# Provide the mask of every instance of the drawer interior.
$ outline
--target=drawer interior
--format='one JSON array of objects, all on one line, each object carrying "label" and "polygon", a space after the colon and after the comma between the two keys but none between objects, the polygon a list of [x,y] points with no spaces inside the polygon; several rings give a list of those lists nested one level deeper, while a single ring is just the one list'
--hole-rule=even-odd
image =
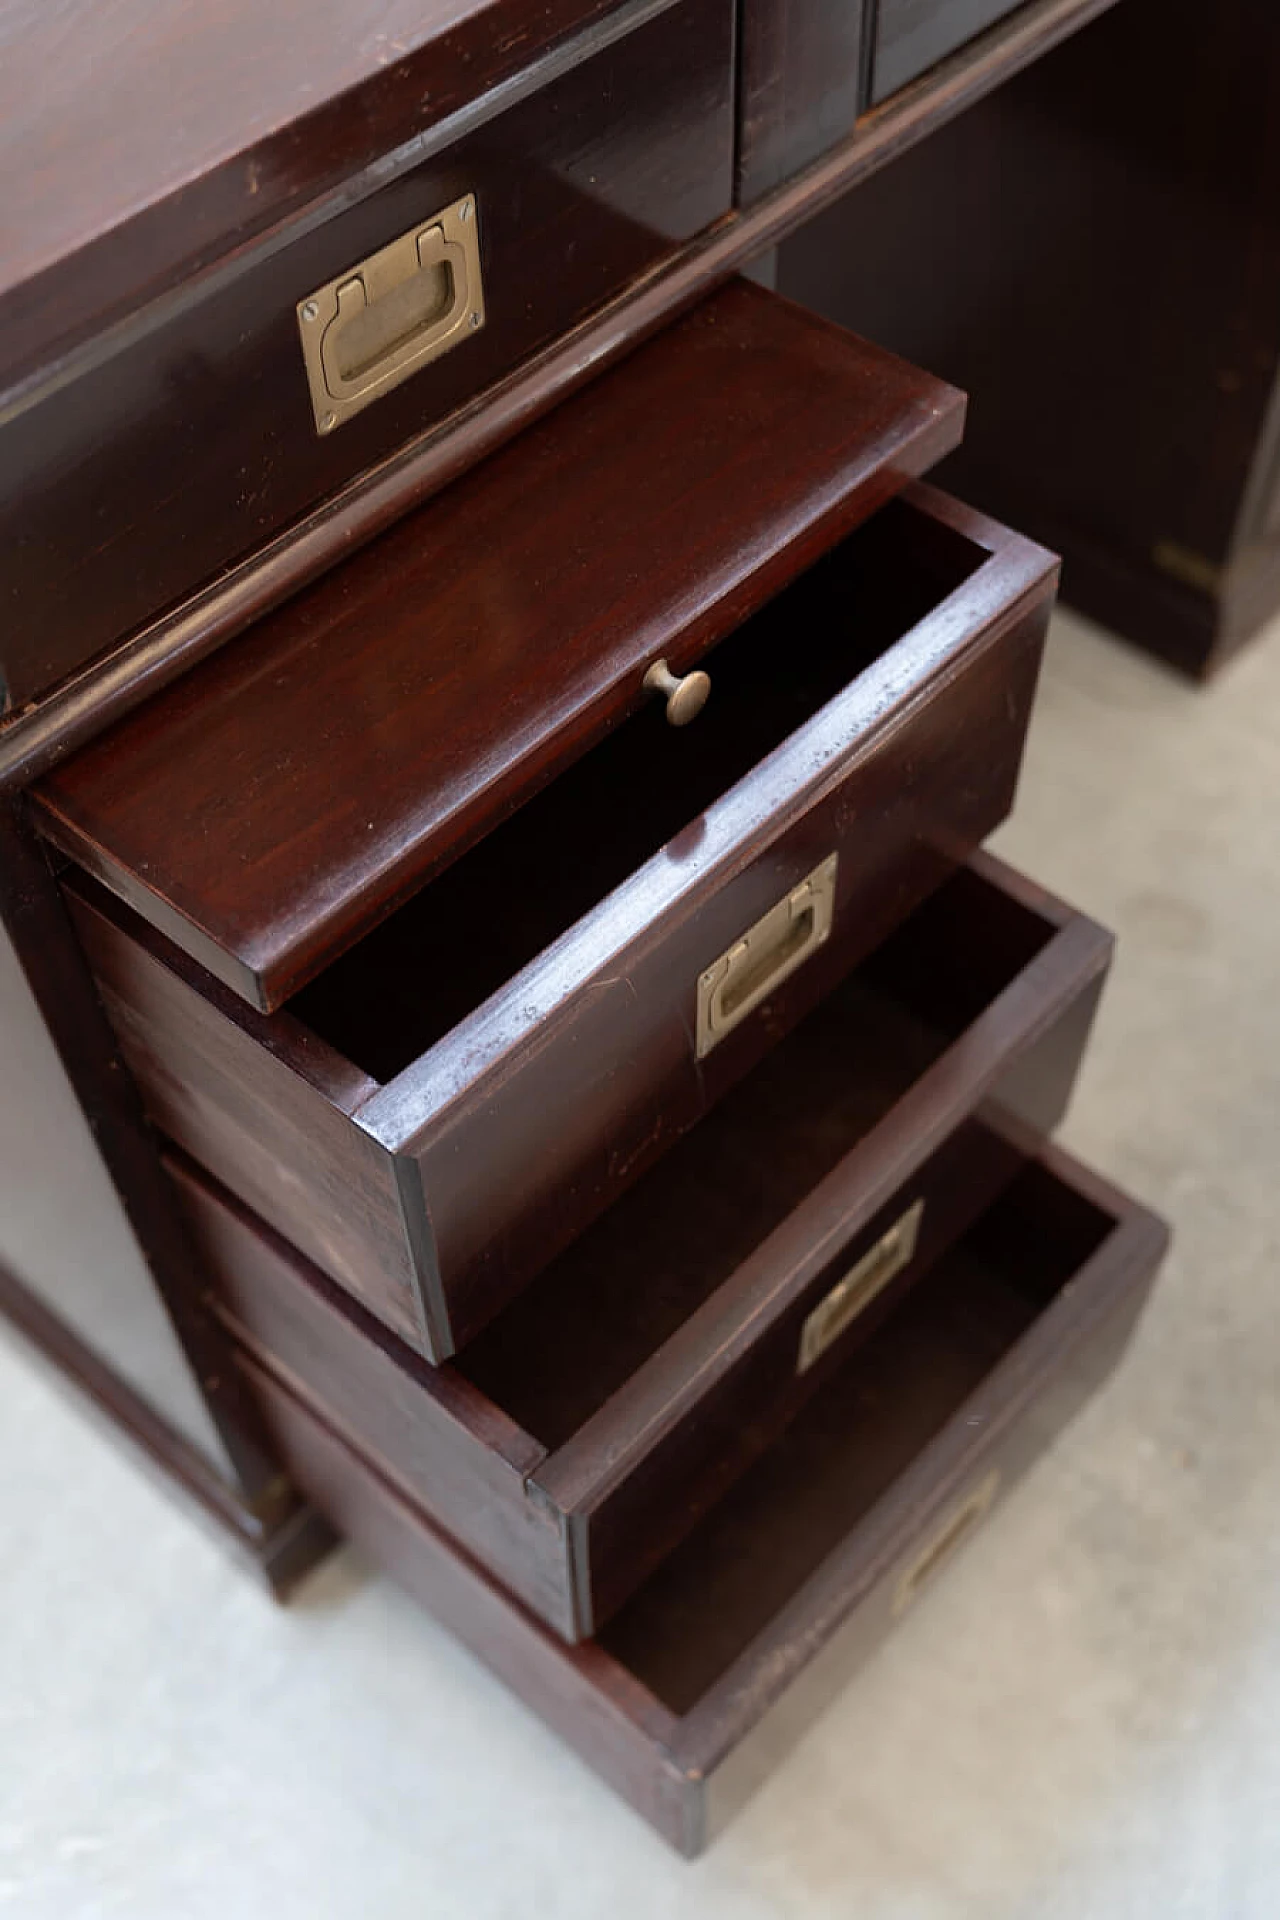
[{"label": "drawer interior", "polygon": [[522,1292],[453,1362],[456,1369],[551,1451],[564,1444],[712,1294],[871,1129],[1054,936],[1055,925],[972,869],[956,874],[782,1042],[603,1217]]},{"label": "drawer interior", "polygon": [[687,1713],[845,1539],[1101,1245],[1116,1220],[1039,1163],[1032,1163],[820,1390],[781,1437],[600,1632],[599,1643],[677,1715]]},{"label": "drawer interior", "polygon": [[[964,398],[930,376],[743,280],[725,286],[347,559],[43,777],[32,791],[42,830],[74,860],[257,1011],[273,1012],[641,702],[643,674],[661,650],[687,664],[959,442]],[[488,325],[444,369],[499,340],[505,323],[491,306]],[[992,527],[1004,564],[1022,576],[1032,552]],[[359,436],[392,396],[332,437]],[[667,7],[663,20],[699,20],[704,7]],[[291,296],[281,314],[298,346]],[[714,0],[715,23],[733,15]]]},{"label": "drawer interior", "polygon": [[693,821],[755,765],[914,627],[988,559],[987,550],[904,500],[892,503],[704,656],[714,689],[705,709],[687,729],[670,728],[657,701],[634,714],[293,998],[289,1008],[304,1024],[378,1082],[394,1078]]},{"label": "drawer interior", "polygon": [[934,1579],[1000,1490],[1014,1484],[1119,1360],[1169,1240],[1156,1217],[1057,1150],[1049,1148],[986,1206],[863,1345],[833,1370],[783,1437],[709,1510],[588,1645],[570,1646],[474,1564],[359,1448],[295,1398],[286,1379],[247,1355],[244,1367],[265,1400],[297,1481],[370,1556],[393,1573],[682,1852],[695,1854],[792,1747],[904,1607]]}]

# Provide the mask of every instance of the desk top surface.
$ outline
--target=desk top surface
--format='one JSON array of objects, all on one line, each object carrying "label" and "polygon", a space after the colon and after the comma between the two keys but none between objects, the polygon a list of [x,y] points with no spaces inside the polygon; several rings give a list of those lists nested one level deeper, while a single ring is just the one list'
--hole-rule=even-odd
[{"label": "desk top surface", "polygon": [[618,0],[270,0],[166,0],[0,0],[0,178],[7,184],[0,220],[0,385],[42,364],[56,345],[73,341],[171,286],[234,244],[344,180],[525,67],[576,31],[618,9]]}]

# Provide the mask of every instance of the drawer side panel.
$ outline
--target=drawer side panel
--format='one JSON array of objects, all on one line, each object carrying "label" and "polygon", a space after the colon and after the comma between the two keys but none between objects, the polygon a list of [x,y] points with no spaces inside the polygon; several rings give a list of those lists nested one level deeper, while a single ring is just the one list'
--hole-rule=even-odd
[{"label": "drawer side panel", "polygon": [[575,1647],[558,1642],[508,1595],[488,1580],[309,1409],[304,1408],[275,1378],[246,1356],[243,1364],[297,1484],[342,1533],[399,1581],[583,1758],[593,1771],[626,1800],[677,1849],[685,1850],[692,1788],[672,1767],[665,1750],[674,1729],[671,1715],[615,1662],[590,1643]]},{"label": "drawer side panel", "polygon": [[[109,901],[101,909],[69,884],[67,901],[124,1054],[156,1126],[336,1278],[419,1350],[424,1347],[424,1312],[404,1227],[391,1156],[359,1128],[335,1098],[326,1095],[117,925]],[[344,1091],[354,1105],[358,1082]]]},{"label": "drawer side panel", "polygon": [[34,790],[43,827],[65,851],[251,1004],[275,1009],[510,810],[646,701],[644,672],[661,655],[679,672],[957,443],[963,415],[962,397],[925,373],[745,283],[734,283],[351,559],[56,770]]},{"label": "drawer side panel", "polygon": [[498,1576],[513,1593],[565,1638],[575,1637],[566,1537],[557,1517],[526,1495],[525,1478],[543,1459],[543,1450],[446,1368],[436,1369],[392,1343],[379,1325],[353,1307],[311,1266],[186,1162],[175,1159],[169,1164],[216,1289],[215,1307],[235,1338],[288,1381],[295,1396],[314,1407],[335,1430],[355,1434],[357,1445],[431,1517]]}]

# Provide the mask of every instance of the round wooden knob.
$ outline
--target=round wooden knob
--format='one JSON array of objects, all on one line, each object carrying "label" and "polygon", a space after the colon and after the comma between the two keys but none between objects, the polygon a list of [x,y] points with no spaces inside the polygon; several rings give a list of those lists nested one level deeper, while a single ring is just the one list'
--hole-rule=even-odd
[{"label": "round wooden knob", "polygon": [[645,674],[643,684],[647,691],[663,696],[666,701],[666,719],[670,725],[678,727],[686,725],[696,717],[706,703],[711,687],[710,677],[700,669],[680,678],[672,672],[664,658],[655,662]]}]

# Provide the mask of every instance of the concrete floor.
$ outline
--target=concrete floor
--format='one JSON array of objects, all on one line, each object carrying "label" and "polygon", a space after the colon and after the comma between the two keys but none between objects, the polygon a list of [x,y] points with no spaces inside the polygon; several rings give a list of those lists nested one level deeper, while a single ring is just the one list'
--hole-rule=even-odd
[{"label": "concrete floor", "polygon": [[1274,1920],[1280,1909],[1280,1191],[1280,629],[1208,693],[1195,692],[1064,615],[1051,648],[1016,821],[999,838],[999,849],[1119,931],[1120,955],[1066,1139],[1175,1220],[1178,1247],[1121,1374],[919,1606],[734,1829],[695,1867],[683,1866],[412,1604],[346,1554],[329,1565],[290,1612],[277,1612],[10,1347],[0,1345],[0,1912],[31,1920],[254,1920],[650,1916],[867,1916],[869,1920],[1177,1920]]}]

